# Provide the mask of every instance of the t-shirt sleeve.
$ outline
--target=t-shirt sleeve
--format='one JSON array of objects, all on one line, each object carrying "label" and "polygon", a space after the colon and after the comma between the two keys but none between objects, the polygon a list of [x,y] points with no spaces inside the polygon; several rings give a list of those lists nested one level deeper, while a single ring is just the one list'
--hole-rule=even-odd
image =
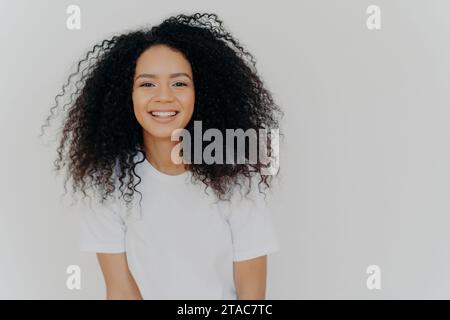
[{"label": "t-shirt sleeve", "polygon": [[229,208],[228,216],[227,220],[230,226],[233,245],[233,260],[238,261],[250,259],[276,252],[280,250],[278,239],[275,230],[272,219],[272,214],[265,199],[264,193],[259,191],[258,182],[252,182],[252,189],[249,194],[245,197],[246,191],[243,187],[240,195],[239,190],[236,190]]},{"label": "t-shirt sleeve", "polygon": [[80,223],[79,246],[81,251],[89,252],[110,253],[118,253],[125,252],[125,240],[126,224],[118,209],[114,202],[110,201],[106,201],[102,204],[93,200],[88,204],[86,204],[81,212]]}]

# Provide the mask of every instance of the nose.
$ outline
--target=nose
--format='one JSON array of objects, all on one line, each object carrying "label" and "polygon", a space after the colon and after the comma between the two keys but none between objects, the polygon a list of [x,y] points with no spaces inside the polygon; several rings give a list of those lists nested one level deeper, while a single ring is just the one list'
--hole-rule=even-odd
[{"label": "nose", "polygon": [[171,101],[173,100],[173,94],[169,86],[165,85],[161,85],[157,91],[156,94],[155,99],[160,102]]}]

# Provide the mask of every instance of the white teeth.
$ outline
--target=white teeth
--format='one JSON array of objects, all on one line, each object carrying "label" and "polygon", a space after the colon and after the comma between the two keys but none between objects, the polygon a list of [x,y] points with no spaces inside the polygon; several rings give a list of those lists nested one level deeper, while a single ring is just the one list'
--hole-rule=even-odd
[{"label": "white teeth", "polygon": [[173,111],[169,111],[171,112],[151,112],[152,115],[158,117],[171,117],[177,114],[177,112]]}]

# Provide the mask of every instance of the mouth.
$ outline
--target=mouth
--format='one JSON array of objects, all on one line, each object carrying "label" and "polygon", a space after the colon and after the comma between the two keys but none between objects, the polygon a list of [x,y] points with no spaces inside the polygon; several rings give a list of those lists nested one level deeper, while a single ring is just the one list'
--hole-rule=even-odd
[{"label": "mouth", "polygon": [[148,113],[155,122],[162,123],[162,124],[170,122],[174,120],[180,112],[175,110],[162,111],[160,110],[156,110],[152,111],[149,111]]},{"label": "mouth", "polygon": [[174,117],[180,112],[176,111],[151,111],[149,112],[153,117],[162,118],[169,118]]}]

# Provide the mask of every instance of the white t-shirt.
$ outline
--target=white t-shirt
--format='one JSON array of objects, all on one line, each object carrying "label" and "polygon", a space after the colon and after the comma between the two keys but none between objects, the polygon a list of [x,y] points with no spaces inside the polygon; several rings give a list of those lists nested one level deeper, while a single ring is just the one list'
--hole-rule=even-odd
[{"label": "white t-shirt", "polygon": [[205,184],[191,183],[191,172],[187,171],[179,175],[167,175],[157,170],[146,159],[137,165],[135,171],[143,179],[136,189],[142,193],[141,208],[139,205],[140,195],[135,193],[134,198],[136,202],[130,213],[119,200],[105,202],[102,206],[98,203],[86,207],[81,216],[80,245],[81,251],[108,253],[117,253],[126,252],[129,268],[144,299],[236,299],[236,294],[233,275],[233,261],[246,260],[278,251],[279,245],[272,223],[271,214],[264,199],[264,193],[259,193],[256,176],[252,177],[252,190],[246,199],[243,192],[236,189],[230,202],[217,200],[210,189],[205,194]]}]

